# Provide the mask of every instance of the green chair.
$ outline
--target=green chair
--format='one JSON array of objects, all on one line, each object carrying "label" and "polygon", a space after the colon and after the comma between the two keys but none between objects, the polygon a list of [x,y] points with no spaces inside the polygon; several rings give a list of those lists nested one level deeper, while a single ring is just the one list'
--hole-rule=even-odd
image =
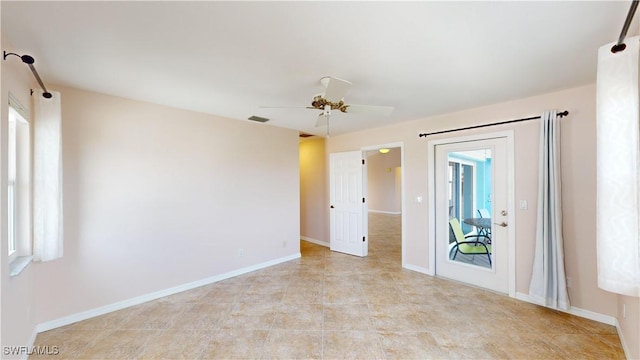
[{"label": "green chair", "polygon": [[[454,241],[450,245],[449,258],[454,261],[458,253],[461,253],[467,255],[487,255],[490,265],[492,264],[491,255],[491,245],[485,243],[489,238],[485,235],[465,235],[462,230],[460,223],[456,217],[449,220],[450,228],[454,236],[453,237]],[[468,240],[473,239],[475,240]]]}]

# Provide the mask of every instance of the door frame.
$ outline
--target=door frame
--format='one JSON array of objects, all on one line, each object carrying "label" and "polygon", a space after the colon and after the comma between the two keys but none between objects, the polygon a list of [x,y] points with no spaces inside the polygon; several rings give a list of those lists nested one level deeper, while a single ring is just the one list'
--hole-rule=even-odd
[{"label": "door frame", "polygon": [[[406,215],[405,178],[405,157],[404,142],[394,142],[392,143],[386,143],[377,145],[365,146],[360,149],[364,155],[366,151],[378,150],[382,148],[400,148],[401,172],[401,248],[401,264],[402,268],[407,268],[405,262],[406,257],[405,254],[406,245],[405,247],[406,232],[405,228],[406,224]],[[368,182],[367,165],[365,161],[365,165],[363,168],[363,189],[364,195],[368,200]],[[367,214],[362,214],[368,218],[368,201],[366,201],[366,206]],[[368,229],[365,229],[367,233],[367,238],[369,240]]]},{"label": "door frame", "polygon": [[436,173],[435,146],[440,145],[481,140],[503,137],[506,137],[507,173],[507,201],[508,243],[508,296],[516,298],[516,251],[515,236],[516,232],[515,201],[515,177],[514,134],[513,130],[487,133],[473,135],[444,138],[428,141],[427,158],[428,206],[428,245],[429,257],[428,275],[436,276],[436,229],[435,178]]}]

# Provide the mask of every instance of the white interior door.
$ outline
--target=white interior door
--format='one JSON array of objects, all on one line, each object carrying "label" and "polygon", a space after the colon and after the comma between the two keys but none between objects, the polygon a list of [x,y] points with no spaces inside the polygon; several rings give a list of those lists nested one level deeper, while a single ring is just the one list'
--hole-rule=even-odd
[{"label": "white interior door", "polygon": [[361,151],[330,153],[330,250],[358,256],[367,256],[368,250],[368,244],[363,230],[366,206],[363,195],[363,168]]},{"label": "white interior door", "polygon": [[[509,212],[509,187],[511,183],[508,179],[507,144],[506,136],[488,139],[441,144],[435,145],[435,193],[436,263],[435,270],[437,275],[504,293],[509,293],[509,235],[508,226],[510,217]],[[455,218],[460,225],[466,241],[479,241],[483,243],[457,244],[449,221]]]}]

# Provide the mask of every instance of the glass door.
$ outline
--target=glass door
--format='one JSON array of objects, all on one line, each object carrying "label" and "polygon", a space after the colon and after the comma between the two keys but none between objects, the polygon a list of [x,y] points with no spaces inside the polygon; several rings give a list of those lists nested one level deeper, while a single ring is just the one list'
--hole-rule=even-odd
[{"label": "glass door", "polygon": [[[508,233],[502,225],[506,227],[507,189],[506,158],[506,137],[438,145],[435,152],[436,158],[436,274],[502,292],[508,292],[507,251]],[[494,215],[495,209],[499,209],[498,219]],[[498,222],[499,226],[493,223]]]}]

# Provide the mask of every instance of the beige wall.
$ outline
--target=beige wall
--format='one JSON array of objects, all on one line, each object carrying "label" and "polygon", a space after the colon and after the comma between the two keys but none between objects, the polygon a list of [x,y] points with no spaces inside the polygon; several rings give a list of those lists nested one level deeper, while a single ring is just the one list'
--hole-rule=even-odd
[{"label": "beige wall", "polygon": [[629,359],[640,359],[640,298],[621,295],[618,295],[618,315],[617,317],[624,341],[626,354]]},{"label": "beige wall", "polygon": [[[0,236],[1,240],[0,261],[0,295],[1,299],[0,314],[1,321],[0,334],[0,345],[5,346],[19,346],[26,345],[35,334],[36,317],[34,291],[34,273],[32,267],[28,267],[17,277],[9,277],[9,265],[6,260],[8,255],[7,245],[7,192],[4,190],[0,192]],[[10,92],[27,108],[31,108],[30,88],[32,81],[30,69],[18,58],[13,56],[4,61],[0,61],[1,94],[0,151],[0,190],[7,189],[7,167],[5,166],[7,159],[8,92]],[[2,44],[2,49],[11,52],[19,52],[3,39]]]},{"label": "beige wall", "polygon": [[400,148],[393,148],[386,154],[381,154],[376,150],[366,152],[367,166],[367,193],[368,209],[371,211],[376,211],[394,213],[401,213],[400,185],[401,177],[399,176],[401,163],[401,152]]},{"label": "beige wall", "polygon": [[[429,267],[427,189],[427,167],[431,165],[431,160],[427,158],[427,139],[418,137],[418,133],[538,115],[545,109],[570,110],[570,115],[562,121],[563,210],[567,276],[572,277],[572,286],[569,290],[572,305],[578,308],[610,316],[617,316],[616,295],[598,289],[596,279],[595,194],[595,85],[590,85],[514,101],[432,117],[391,126],[331,137],[327,144],[327,152],[347,151],[377,144],[404,142],[405,158],[404,166],[405,178],[405,208],[406,264],[424,269]],[[513,124],[430,137],[433,139],[513,129],[515,138],[515,201],[528,200],[529,210],[516,210],[516,292],[527,294],[533,260],[537,191],[537,153],[539,130],[537,121]],[[425,197],[423,204],[412,201],[417,196]]]},{"label": "beige wall", "polygon": [[[296,131],[191,112],[69,88],[49,86],[62,92],[63,132],[65,256],[61,259],[45,263],[32,263],[18,277],[8,278],[7,246],[1,246],[1,346],[26,346],[34,339],[37,324],[51,321],[258,264],[299,255],[300,209],[298,135]],[[2,89],[0,139],[0,164],[7,160],[6,135],[8,92],[13,93],[24,105],[31,106],[29,91],[33,80],[29,69],[17,59],[0,62]],[[6,219],[6,192],[0,192],[0,233],[3,245],[7,242]],[[1,166],[0,187],[7,188],[6,166]],[[238,249],[243,249],[244,255],[240,258]]]},{"label": "beige wall", "polygon": [[327,222],[328,224],[328,198],[327,171],[325,157],[325,138],[301,140],[299,148],[300,158],[300,231],[301,238],[328,244],[329,240]]},{"label": "beige wall", "polygon": [[[39,324],[45,322],[280,258],[299,254],[299,207],[298,132],[265,125],[227,119],[63,87],[59,87],[62,94],[63,130],[65,256],[60,260],[34,265]],[[244,249],[244,255],[239,257],[239,249]]]}]

